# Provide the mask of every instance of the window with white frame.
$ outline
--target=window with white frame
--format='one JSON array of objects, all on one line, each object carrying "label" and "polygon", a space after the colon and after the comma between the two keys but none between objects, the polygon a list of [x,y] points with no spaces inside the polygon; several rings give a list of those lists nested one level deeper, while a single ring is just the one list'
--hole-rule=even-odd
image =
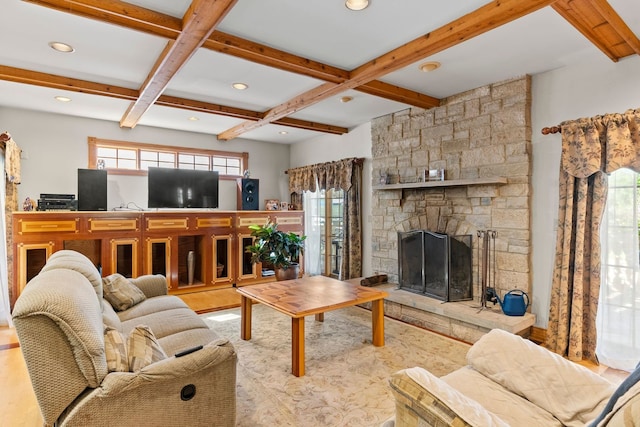
[{"label": "window with white frame", "polygon": [[242,177],[243,172],[249,168],[248,161],[248,153],[213,150],[194,149],[190,148],[109,140],[89,137],[89,168],[94,169],[100,160],[109,173],[127,175],[145,175],[150,167],[155,167],[218,171],[221,179],[234,179]]},{"label": "window with white frame", "polygon": [[305,232],[307,236],[305,248],[305,271],[311,275],[322,275],[339,278],[340,274],[342,257],[344,214],[344,191],[331,189],[329,190],[319,190],[315,192],[304,192]]}]

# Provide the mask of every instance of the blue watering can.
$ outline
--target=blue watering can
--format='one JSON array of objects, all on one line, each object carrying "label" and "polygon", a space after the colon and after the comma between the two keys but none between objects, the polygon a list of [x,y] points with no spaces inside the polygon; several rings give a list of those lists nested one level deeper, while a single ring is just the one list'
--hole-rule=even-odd
[{"label": "blue watering can", "polygon": [[514,316],[522,316],[525,314],[530,302],[528,294],[526,292],[516,289],[509,291],[501,301],[494,288],[487,288],[487,299],[495,304],[497,302],[499,303],[505,315]]}]

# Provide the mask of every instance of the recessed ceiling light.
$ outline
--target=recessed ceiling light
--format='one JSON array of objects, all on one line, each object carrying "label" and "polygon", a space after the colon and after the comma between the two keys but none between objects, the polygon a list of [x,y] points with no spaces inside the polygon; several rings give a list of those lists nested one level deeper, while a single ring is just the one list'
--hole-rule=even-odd
[{"label": "recessed ceiling light", "polygon": [[356,11],[362,10],[366,8],[369,4],[369,0],[345,0],[345,5],[348,9]]},{"label": "recessed ceiling light", "polygon": [[198,121],[199,119],[198,117],[192,116],[187,119],[190,121]]},{"label": "recessed ceiling light", "polygon": [[70,45],[65,43],[53,41],[48,44],[51,48],[57,51],[65,53],[70,53],[75,51],[75,49]]},{"label": "recessed ceiling light", "polygon": [[420,71],[424,72],[428,72],[433,71],[439,68],[442,65],[438,62],[434,61],[429,61],[431,62],[426,62],[422,64],[418,67]]},{"label": "recessed ceiling light", "polygon": [[244,83],[238,82],[237,83],[233,83],[232,85],[235,89],[240,90],[244,90],[248,88],[248,85]]},{"label": "recessed ceiling light", "polygon": [[57,101],[64,102],[70,102],[72,99],[68,97],[62,96],[56,96],[54,97]]},{"label": "recessed ceiling light", "polygon": [[349,96],[344,96],[340,98],[340,101],[343,103],[347,103],[353,100],[353,97]]},{"label": "recessed ceiling light", "polygon": [[283,135],[287,135],[289,133],[286,131],[280,131],[279,134]]}]

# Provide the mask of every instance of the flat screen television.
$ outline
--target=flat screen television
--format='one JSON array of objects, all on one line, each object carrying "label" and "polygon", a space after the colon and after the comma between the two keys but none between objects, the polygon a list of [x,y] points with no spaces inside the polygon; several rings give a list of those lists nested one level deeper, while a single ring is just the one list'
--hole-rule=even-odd
[{"label": "flat screen television", "polygon": [[148,170],[148,208],[217,208],[219,202],[218,198],[219,178],[218,172],[209,171],[151,167]]}]

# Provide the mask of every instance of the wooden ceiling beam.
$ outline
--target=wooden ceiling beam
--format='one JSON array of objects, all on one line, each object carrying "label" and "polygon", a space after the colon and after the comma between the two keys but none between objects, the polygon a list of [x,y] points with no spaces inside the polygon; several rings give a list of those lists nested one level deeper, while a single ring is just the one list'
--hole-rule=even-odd
[{"label": "wooden ceiling beam", "polygon": [[599,12],[617,34],[622,38],[635,54],[640,55],[640,40],[628,26],[620,16],[606,0],[590,0],[591,5]]},{"label": "wooden ceiling beam", "polygon": [[[156,105],[178,108],[196,112],[207,113],[247,120],[258,120],[263,117],[263,113],[239,108],[219,105],[201,101],[192,100],[165,95],[161,95],[156,102]],[[326,124],[285,117],[281,119],[273,122],[273,124],[320,132],[334,134],[344,134],[348,132],[348,128]]]},{"label": "wooden ceiling beam", "polygon": [[262,112],[253,111],[240,108],[225,106],[202,101],[193,100],[165,95],[161,95],[156,101],[156,105],[176,108],[203,113],[214,114],[223,116],[247,120],[257,120],[262,116]]},{"label": "wooden ceiling beam", "polygon": [[634,54],[640,54],[640,41],[626,24],[609,4],[606,0],[559,0],[551,7],[580,32],[593,44],[614,62],[624,57]]},{"label": "wooden ceiling beam", "polygon": [[218,52],[245,59],[252,62],[257,63],[274,68],[299,74],[325,81],[337,83],[343,82],[349,78],[349,72],[345,70],[282,51],[274,48],[238,37],[217,30],[212,33],[210,38],[204,43],[203,47]]},{"label": "wooden ceiling beam", "polygon": [[325,133],[339,135],[343,134],[348,133],[349,129],[348,128],[332,125],[327,124],[323,125],[319,123],[294,118],[290,117],[284,117],[271,123],[273,124],[286,126],[295,128],[300,129],[318,131]]},{"label": "wooden ceiling beam", "polygon": [[138,90],[126,88],[111,85],[98,83],[40,72],[0,65],[0,80],[10,81],[20,83],[52,88],[93,95],[105,96],[120,99],[132,101],[138,98]]},{"label": "wooden ceiling beam", "polygon": [[355,87],[355,90],[372,95],[400,102],[421,108],[427,109],[435,107],[440,105],[440,99],[423,94],[414,92],[401,87],[389,84],[379,80],[375,80]]},{"label": "wooden ceiling beam", "polygon": [[456,45],[549,5],[556,0],[495,0],[470,13],[362,65],[351,72],[349,80],[338,84],[326,83],[269,110],[261,120],[244,122],[218,135],[219,140],[229,140],[235,138],[244,133],[296,112],[315,103],[328,98],[348,89],[352,89],[372,81],[379,77],[402,68],[424,58]]},{"label": "wooden ceiling beam", "polygon": [[[60,11],[120,26],[173,40],[181,34],[181,21],[177,18],[137,6],[114,0],[22,0]],[[274,68],[333,83],[341,83],[349,79],[349,71],[282,51],[271,47],[215,30],[203,44],[202,47]],[[425,109],[436,98],[396,86],[397,90],[392,90],[382,82],[377,82],[359,91]]]},{"label": "wooden ceiling beam", "polygon": [[170,40],[140,89],[140,97],[130,105],[119,123],[121,127],[134,128],[142,116],[155,102],[175,75],[210,35],[218,23],[222,20],[238,0],[193,0],[183,18],[182,31],[175,41]]},{"label": "wooden ceiling beam", "polygon": [[176,40],[182,30],[182,24],[181,19],[117,0],[22,0],[27,2],[83,17],[93,19],[101,22],[113,24],[154,35]]},{"label": "wooden ceiling beam", "polygon": [[[51,88],[74,92],[108,97],[130,101],[135,101],[138,97],[138,90],[111,85],[98,83],[24,69],[0,65],[0,80]],[[257,120],[263,117],[263,113],[239,108],[169,96],[161,95],[156,102],[157,105],[204,113],[236,118],[244,120]],[[349,132],[347,128],[327,124],[287,118],[275,121],[274,124],[327,133],[342,134]]]}]

